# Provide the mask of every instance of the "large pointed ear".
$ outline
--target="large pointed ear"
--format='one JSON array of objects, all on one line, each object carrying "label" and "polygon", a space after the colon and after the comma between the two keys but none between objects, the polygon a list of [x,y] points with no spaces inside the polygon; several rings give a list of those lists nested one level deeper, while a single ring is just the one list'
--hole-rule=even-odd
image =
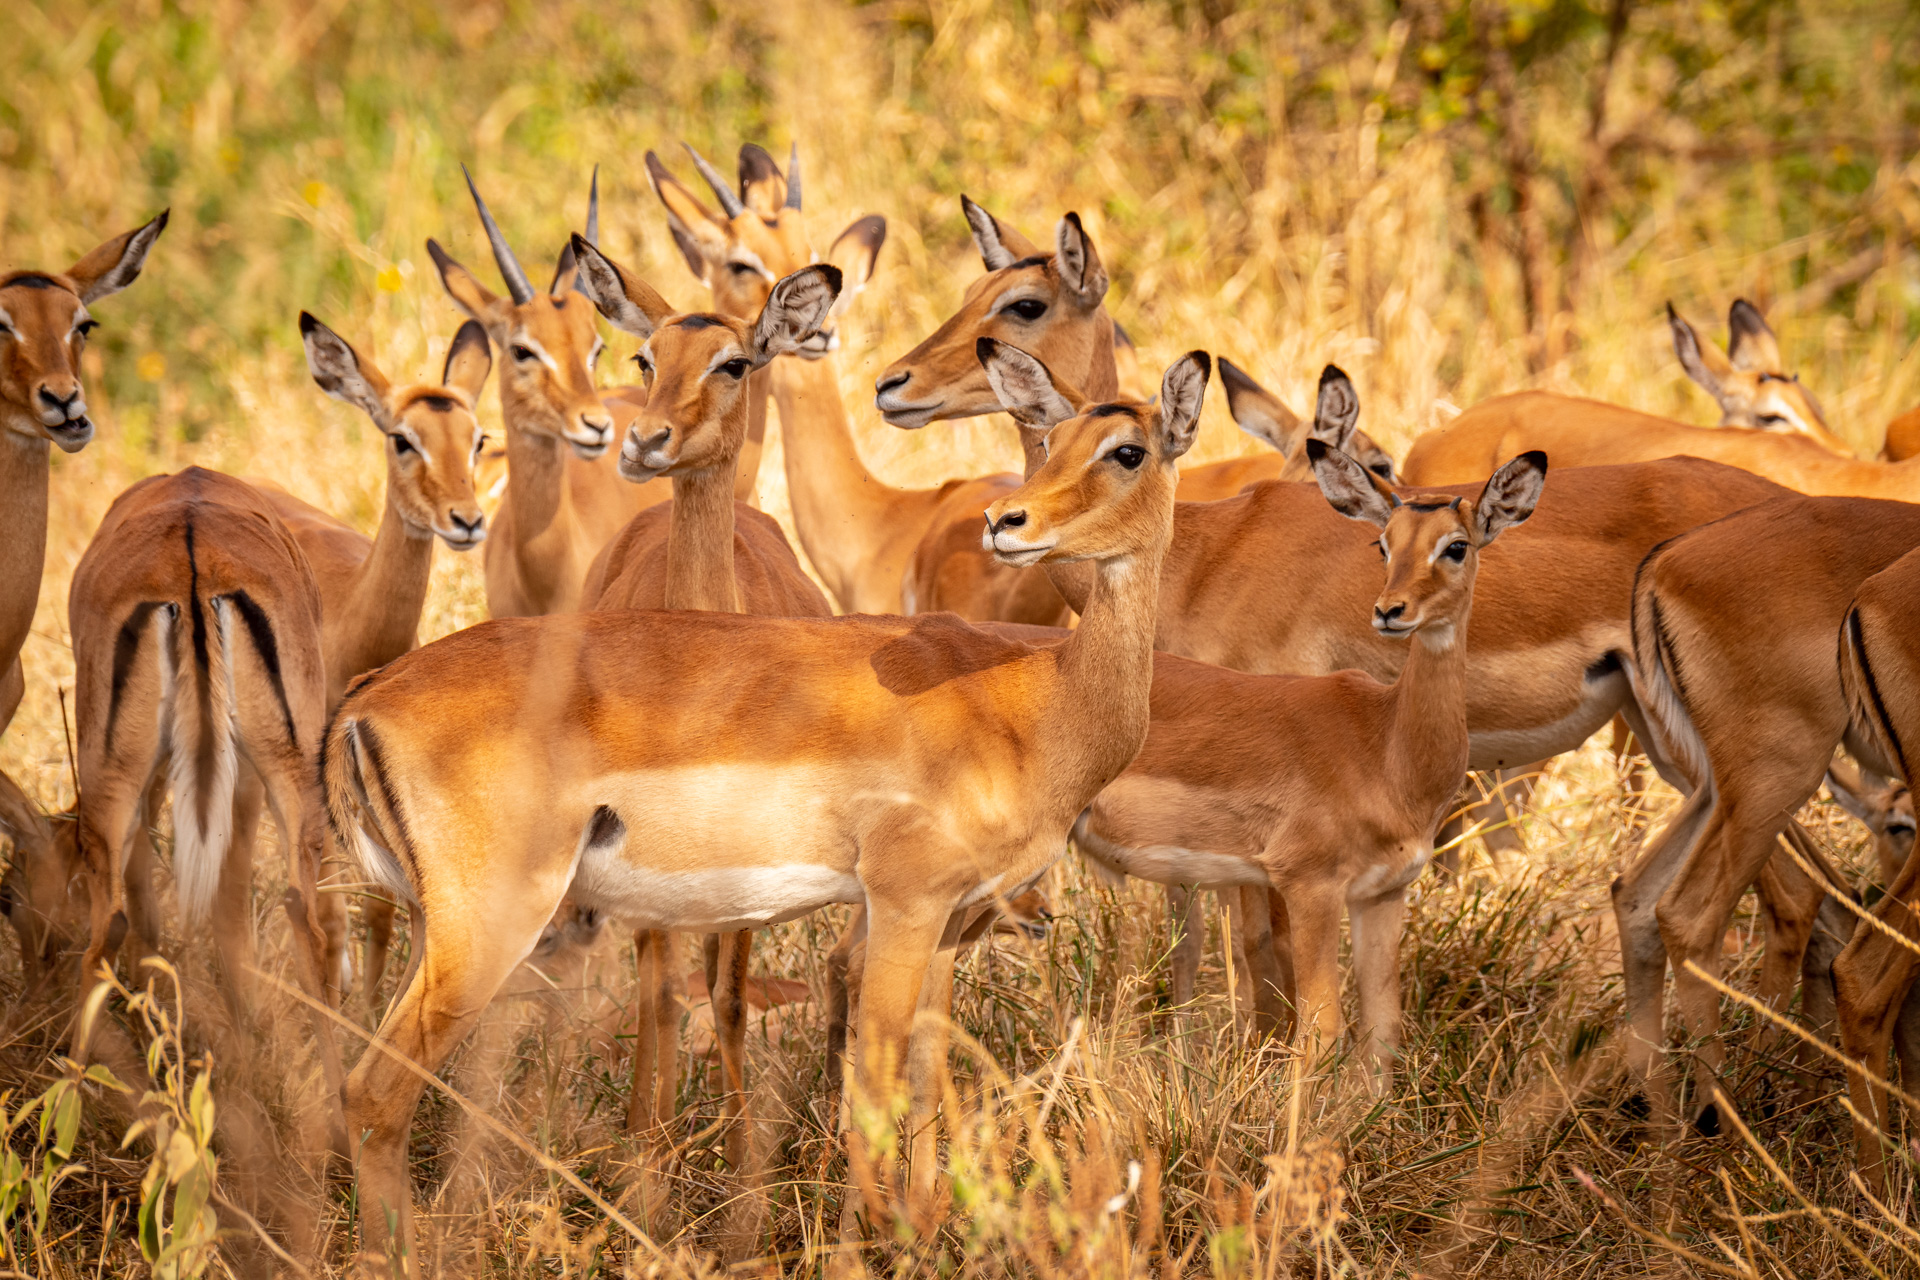
[{"label": "large pointed ear", "polygon": [[962,208],[987,271],[999,271],[1021,259],[1040,255],[1037,247],[1021,233],[996,218],[963,194],[961,198]]},{"label": "large pointed ear", "polygon": [[1669,301],[1667,311],[1676,354],[1688,376],[1719,401],[1724,394],[1724,377],[1731,369],[1723,353],[1707,344],[1702,344],[1692,326],[1678,315]]},{"label": "large pointed ear", "polygon": [[1172,364],[1163,375],[1158,411],[1159,415],[1158,437],[1162,462],[1170,462],[1187,453],[1196,439],[1205,390],[1211,373],[1212,359],[1205,351],[1191,351]]},{"label": "large pointed ear", "polygon": [[884,216],[873,214],[861,218],[849,225],[835,240],[828,251],[827,260],[842,271],[844,279],[843,289],[835,307],[836,312],[844,312],[853,297],[862,291],[874,272],[878,254],[886,239],[887,225]]},{"label": "large pointed ear", "polygon": [[428,238],[427,250],[438,271],[444,287],[457,306],[471,318],[486,324],[494,320],[500,307],[501,299],[484,287],[471,272],[451,256],[434,239]]},{"label": "large pointed ear", "polygon": [[582,235],[574,233],[570,245],[576,257],[579,287],[605,317],[618,328],[643,339],[649,338],[657,326],[676,313],[671,305],[644,281],[632,275],[604,255]]},{"label": "large pointed ear", "polygon": [[1756,307],[1746,299],[1736,299],[1729,312],[1729,362],[1734,370],[1745,372],[1782,372],[1783,366],[1777,338]]},{"label": "large pointed ear", "polygon": [[1090,309],[1100,304],[1109,286],[1109,278],[1096,250],[1077,213],[1069,212],[1057,223],[1055,265],[1064,284],[1078,299],[1083,307]]},{"label": "large pointed ear", "polygon": [[326,394],[362,409],[384,431],[391,420],[387,399],[390,389],[388,381],[372,362],[361,358],[351,345],[304,309],[298,318],[310,372],[314,379]]},{"label": "large pointed ear", "polygon": [[1524,453],[1509,461],[1491,476],[1477,502],[1473,513],[1478,545],[1485,546],[1506,528],[1523,523],[1531,516],[1543,492],[1547,469],[1547,454],[1536,450]]},{"label": "large pointed ear", "polygon": [[1305,442],[1306,456],[1324,496],[1335,510],[1347,518],[1371,523],[1383,529],[1400,501],[1397,495],[1374,475],[1345,453],[1316,438],[1309,437]]},{"label": "large pointed ear", "polygon": [[[1226,393],[1229,412],[1240,429],[1282,454],[1288,453],[1299,431],[1300,422],[1296,415],[1275,396],[1228,359],[1221,357],[1218,362],[1221,381]],[[1120,343],[1116,332],[1116,352]]]},{"label": "large pointed ear", "polygon": [[460,390],[476,405],[492,365],[491,350],[484,327],[474,320],[468,320],[459,328],[450,347],[443,372],[442,385]]},{"label": "large pointed ear", "polygon": [[137,278],[151,249],[168,222],[171,210],[164,210],[152,220],[99,246],[81,258],[65,274],[75,282],[81,301],[90,303],[124,289]]},{"label": "large pointed ear", "polygon": [[1314,421],[1309,430],[1309,435],[1353,457],[1351,445],[1360,410],[1357,392],[1347,375],[1335,365],[1330,364],[1323,369],[1319,384]]},{"label": "large pointed ear", "polygon": [[652,150],[646,153],[645,164],[651,186],[668,211],[670,233],[694,275],[704,281],[724,262],[729,241],[725,223],[667,169]]},{"label": "large pointed ear", "polygon": [[1057,381],[1049,369],[1037,357],[990,337],[979,337],[976,342],[976,354],[1002,407],[1022,425],[1038,429],[1049,428],[1075,416],[1085,403],[1083,395],[1075,388]]},{"label": "large pointed ear", "polygon": [[776,219],[787,199],[788,185],[786,178],[771,155],[756,143],[746,143],[741,146],[738,157],[740,192],[743,202],[763,218]]},{"label": "large pointed ear", "polygon": [[751,357],[756,367],[763,367],[778,356],[797,350],[807,338],[824,324],[842,288],[843,276],[839,268],[830,264],[817,264],[800,270],[776,282],[754,326]]}]

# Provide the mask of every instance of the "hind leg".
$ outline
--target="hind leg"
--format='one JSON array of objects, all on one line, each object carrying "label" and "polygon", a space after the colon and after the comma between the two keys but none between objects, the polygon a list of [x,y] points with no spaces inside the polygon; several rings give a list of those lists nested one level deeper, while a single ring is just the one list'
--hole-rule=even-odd
[{"label": "hind leg", "polygon": [[1169,962],[1169,996],[1172,1007],[1177,1011],[1184,1010],[1192,1003],[1204,944],[1199,890],[1187,885],[1169,885],[1166,890],[1172,946]]},{"label": "hind leg", "polygon": [[827,962],[828,1003],[826,1089],[830,1107],[837,1109],[840,1105],[844,1086],[847,1044],[851,1014],[850,964],[853,954],[866,938],[866,909],[863,905],[856,908],[852,920],[829,954]]},{"label": "hind leg", "polygon": [[[251,894],[254,847],[264,796],[263,784],[256,771],[243,765],[237,772],[232,803],[233,822],[232,837],[225,852],[210,923],[220,962],[222,985],[236,1027],[243,1025],[243,1010],[253,1006],[254,926]],[[282,822],[282,837],[297,845],[297,833],[290,833]]]},{"label": "hind leg", "polygon": [[680,1009],[678,999],[682,989],[678,935],[669,932],[640,930],[634,934],[637,968],[636,1021],[626,1125],[627,1133],[663,1132],[673,1119],[677,1099]]},{"label": "hind leg", "polygon": [[[43,978],[66,939],[62,937],[69,875],[73,869],[57,856],[51,828],[40,808],[4,772],[0,770],[0,834],[11,838],[14,846],[12,866],[7,875],[4,898],[5,912],[14,925],[21,951],[23,966],[30,983]],[[8,725],[24,693],[24,672],[18,656],[0,674],[0,732]]]},{"label": "hind leg", "polygon": [[383,896],[362,897],[362,917],[368,933],[361,980],[366,1011],[370,1017],[377,1013],[378,990],[386,968],[391,947],[396,908],[394,903]]},{"label": "hind leg", "polygon": [[723,1113],[730,1123],[726,1139],[726,1158],[736,1177],[744,1171],[752,1120],[745,1083],[747,1010],[745,996],[753,938],[752,932],[738,931],[720,935],[709,935],[709,989],[725,1097]]}]

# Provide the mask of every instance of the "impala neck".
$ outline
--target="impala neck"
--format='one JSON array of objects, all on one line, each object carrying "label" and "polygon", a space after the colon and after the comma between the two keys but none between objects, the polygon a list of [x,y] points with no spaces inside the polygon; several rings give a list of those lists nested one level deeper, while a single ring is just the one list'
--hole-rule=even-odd
[{"label": "impala neck", "polygon": [[787,356],[772,365],[773,393],[779,410],[786,475],[796,532],[808,559],[843,608],[850,607],[860,575],[886,541],[888,500],[900,492],[873,477],[860,459],[831,358],[811,361]]},{"label": "impala neck", "polygon": [[571,446],[557,437],[536,433],[521,426],[532,410],[525,398],[512,392],[502,378],[500,393],[502,416],[505,427],[508,480],[502,503],[512,508],[510,552],[521,567],[521,579],[530,586],[543,585],[552,593],[559,593],[567,576],[563,561],[571,553],[571,540],[576,520],[566,481],[566,455]]},{"label": "impala neck", "polygon": [[1117,366],[1114,356],[1113,321],[1102,305],[1094,312],[1092,320],[1098,331],[1095,341],[1091,343],[1088,367],[1082,372],[1077,384],[1093,403],[1109,402],[1119,397],[1119,388]]},{"label": "impala neck", "polygon": [[44,563],[48,516],[50,442],[0,426],[0,684],[4,683],[5,674],[24,644],[37,604]]},{"label": "impala neck", "polygon": [[[1458,787],[1457,778],[1464,770],[1467,753],[1466,714],[1466,644],[1470,607],[1463,608],[1450,626],[1423,628],[1408,639],[1412,649],[1393,688],[1394,730],[1391,737],[1394,766],[1417,779],[1435,775],[1433,761],[1460,758],[1460,768],[1448,771],[1448,779],[1435,803],[1447,804]],[[1421,789],[1410,781],[1408,800],[1416,800]]]},{"label": "impala neck", "polygon": [[665,608],[737,613],[743,611],[734,571],[734,484],[738,463],[737,454],[729,454],[714,466],[672,476],[674,497],[669,519]]},{"label": "impala neck", "polygon": [[335,624],[326,659],[330,671],[352,675],[384,664],[413,649],[430,582],[434,537],[430,532],[412,528],[402,516],[393,494],[390,476],[384,513],[370,552],[355,573],[343,607],[330,621]]},{"label": "impala neck", "polygon": [[1060,687],[1048,715],[1063,744],[1064,768],[1048,770],[1053,785],[1101,787],[1119,774],[1138,752],[1147,732],[1160,571],[1168,541],[1164,534],[1147,549],[1130,556],[1095,561],[1087,566],[1091,583],[1078,626],[1057,651]]}]

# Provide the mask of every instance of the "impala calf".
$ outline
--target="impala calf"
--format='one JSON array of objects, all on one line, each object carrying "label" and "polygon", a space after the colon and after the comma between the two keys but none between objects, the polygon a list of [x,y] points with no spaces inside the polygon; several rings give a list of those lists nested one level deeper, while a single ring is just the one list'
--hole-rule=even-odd
[{"label": "impala calf", "polygon": [[[81,381],[81,357],[89,333],[98,325],[88,307],[133,283],[169,218],[165,210],[154,219],[95,248],[63,272],[20,270],[0,275],[0,732],[9,724],[26,690],[21,651],[36,611],[44,564],[49,500],[50,444],[72,454],[87,445],[95,431]],[[10,777],[0,771],[0,835],[13,841],[13,856],[0,906],[15,928],[26,975],[35,983],[48,976],[57,953],[65,944],[62,927],[71,915],[68,897],[70,867],[54,847],[46,818]]]},{"label": "impala calf", "polygon": [[[1232,496],[1250,485],[1271,480],[1305,481],[1314,477],[1303,447],[1312,423],[1303,423],[1280,399],[1224,357],[1219,362],[1221,381],[1230,413],[1242,431],[1270,446],[1272,451],[1194,468],[1183,473],[1179,496],[1182,501],[1213,501]],[[1341,451],[1390,484],[1396,479],[1392,458],[1364,432],[1355,429],[1349,435]],[[1353,397],[1355,414],[1358,409],[1357,397]],[[1323,389],[1328,372],[1323,372]]]}]

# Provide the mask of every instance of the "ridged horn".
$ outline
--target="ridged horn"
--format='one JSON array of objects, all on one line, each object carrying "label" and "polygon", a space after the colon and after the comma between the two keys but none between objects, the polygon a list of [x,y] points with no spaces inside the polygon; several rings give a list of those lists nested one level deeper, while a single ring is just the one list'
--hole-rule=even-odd
[{"label": "ridged horn", "polygon": [[802,209],[801,166],[796,140],[790,143],[790,157],[788,170],[786,175],[787,187],[786,207],[799,211]]},{"label": "ridged horn", "polygon": [[597,163],[593,170],[590,186],[589,203],[584,237],[591,244],[598,246],[599,227],[597,178],[598,172]]},{"label": "ridged horn", "polygon": [[712,189],[727,217],[731,219],[739,216],[745,208],[739,196],[735,194],[714,167],[690,145],[683,142],[683,147],[689,154],[696,168]]},{"label": "ridged horn", "polygon": [[470,173],[463,163],[462,169],[493,251],[497,265],[511,297],[516,305],[524,305],[534,297],[534,290],[473,182]]}]

